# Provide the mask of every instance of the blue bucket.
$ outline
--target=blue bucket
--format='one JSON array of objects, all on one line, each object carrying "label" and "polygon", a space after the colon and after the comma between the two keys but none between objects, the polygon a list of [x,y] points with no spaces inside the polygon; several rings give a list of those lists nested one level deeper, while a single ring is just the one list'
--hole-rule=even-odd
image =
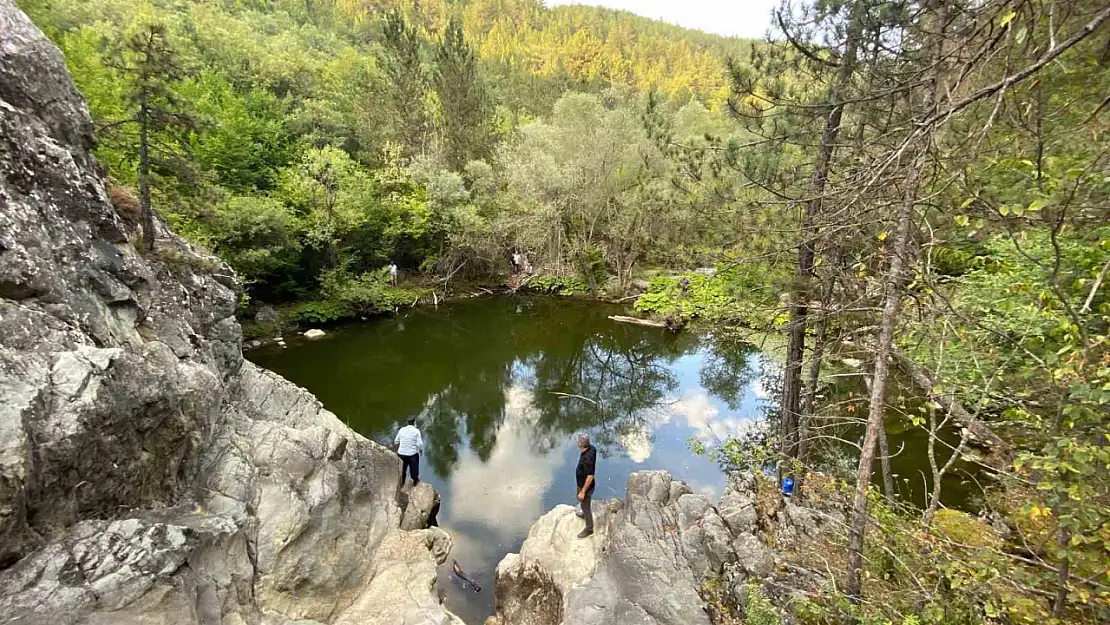
[{"label": "blue bucket", "polygon": [[792,496],[795,484],[794,478],[789,477],[785,477],[782,481],[782,494],[787,497]]}]

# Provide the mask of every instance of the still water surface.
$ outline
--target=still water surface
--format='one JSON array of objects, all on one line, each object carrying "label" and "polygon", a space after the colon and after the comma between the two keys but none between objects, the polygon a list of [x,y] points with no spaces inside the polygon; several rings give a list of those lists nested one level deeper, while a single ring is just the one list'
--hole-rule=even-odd
[{"label": "still water surface", "polygon": [[287,350],[274,346],[253,351],[248,357],[312,391],[327,407],[361,434],[387,445],[403,420],[415,416],[426,441],[421,475],[442,494],[439,524],[454,536],[453,557],[484,590],[478,594],[462,589],[449,575],[449,561],[440,577],[447,605],[469,624],[479,624],[493,612],[493,573],[503,555],[518,550],[534,520],[557,504],[574,502],[575,433],[588,430],[599,448],[597,499],[623,496],[627,475],[641,469],[666,469],[715,500],[723,489],[724,475],[709,459],[689,453],[686,441],[696,438],[708,444],[749,427],[762,414],[766,393],[760,380],[775,369],[753,349],[715,348],[712,342],[691,333],[672,335],[657,329],[614,323],[606,317],[622,310],[592,303],[550,299],[509,297],[467,301],[340,328],[318,342],[292,342]]},{"label": "still water surface", "polygon": [[[321,341],[292,340],[288,349],[271,346],[250,352],[248,357],[313,392],[326,407],[363,435],[390,447],[395,431],[410,417],[415,417],[426,441],[420,476],[434,486],[443,497],[438,523],[455,538],[452,556],[483,589],[479,594],[465,589],[450,574],[450,560],[440,571],[440,587],[449,608],[471,625],[480,625],[493,611],[494,569],[505,553],[518,551],[532,523],[554,505],[574,502],[575,433],[589,431],[599,449],[596,498],[623,497],[627,475],[638,470],[666,469],[715,501],[724,487],[724,475],[711,460],[688,451],[692,439],[708,445],[759,427],[780,374],[778,365],[755,348],[688,332],[673,335],[658,329],[615,323],[606,318],[623,310],[595,303],[542,298],[494,297],[417,310],[333,330]],[[907,453],[895,458],[895,471],[910,476],[925,459]],[[920,449],[909,432],[893,435],[895,448]]]}]

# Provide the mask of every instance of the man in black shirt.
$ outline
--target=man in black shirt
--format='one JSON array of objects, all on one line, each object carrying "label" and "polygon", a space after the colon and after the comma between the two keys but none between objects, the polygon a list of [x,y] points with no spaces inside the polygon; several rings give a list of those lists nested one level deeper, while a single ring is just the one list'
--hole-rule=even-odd
[{"label": "man in black shirt", "polygon": [[588,435],[580,434],[578,438],[578,447],[580,451],[580,458],[576,469],[577,497],[580,503],[579,515],[585,519],[585,528],[577,537],[585,538],[593,534],[592,496],[595,488],[596,450],[590,443]]}]

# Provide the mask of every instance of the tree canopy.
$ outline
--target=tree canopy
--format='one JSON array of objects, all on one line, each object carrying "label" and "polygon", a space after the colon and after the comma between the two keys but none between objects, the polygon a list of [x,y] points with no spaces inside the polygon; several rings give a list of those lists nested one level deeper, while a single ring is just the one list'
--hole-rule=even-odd
[{"label": "tree canopy", "polygon": [[[547,9],[537,0],[19,0],[60,47],[97,123],[97,155],[111,175],[110,195],[119,207],[149,206],[187,238],[218,253],[244,278],[255,301],[302,302],[296,313],[314,322],[391,310],[455,280],[490,280],[557,293],[586,292],[620,299],[637,292],[636,309],[679,326],[690,321],[787,335],[773,430],[761,440],[723,445],[719,458],[729,466],[770,459],[810,497],[809,478],[843,495],[852,530],[814,562],[794,562],[835,578],[797,614],[807,622],[1016,623],[1106,622],[1110,617],[1110,296],[1110,7],[1090,0],[926,0],[911,3],[850,0],[787,1],[774,13],[774,37],[761,43],[712,36],[610,10],[576,6]],[[905,502],[890,468],[885,434],[890,427],[919,427],[930,435],[926,500]],[[980,463],[994,476],[972,508],[994,524],[944,509],[943,479],[964,462]],[[859,401],[828,403],[829,371],[849,360],[861,360]],[[738,359],[722,352],[708,380],[726,390]],[[908,408],[890,389],[911,385],[923,401]],[[389,264],[416,278],[406,286],[389,285]],[[963,538],[993,531],[989,545],[952,538],[957,529]]]}]

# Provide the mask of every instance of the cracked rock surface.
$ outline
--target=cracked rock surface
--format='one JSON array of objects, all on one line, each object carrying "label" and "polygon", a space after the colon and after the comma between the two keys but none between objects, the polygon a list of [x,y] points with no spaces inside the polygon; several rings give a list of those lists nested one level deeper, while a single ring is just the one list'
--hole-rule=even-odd
[{"label": "cracked rock surface", "polygon": [[57,50],[11,1],[0,0],[0,623],[45,624],[278,625],[324,623],[460,623],[434,599],[435,564],[450,552],[450,537],[437,529],[403,532],[397,494],[400,461],[392,452],[355,434],[306,391],[243,360],[235,310],[239,288],[231,271],[217,259],[199,252],[160,225],[154,252],[137,252],[132,222],[109,203],[99,170],[90,155],[91,120]]},{"label": "cracked rock surface", "polygon": [[665,471],[643,471],[628,477],[626,499],[594,503],[596,534],[588,539],[576,538],[583,525],[571,506],[558,506],[536,521],[518,554],[509,554],[498,565],[495,586],[495,615],[485,625],[708,625],[713,622],[703,591],[709,585],[731,589],[735,596],[749,583],[774,584],[783,567],[781,556],[766,543],[768,534],[783,536],[782,545],[799,543],[842,524],[844,519],[782,501],[772,517],[758,512],[756,478],[747,474],[730,474],[725,492],[716,506]]}]

